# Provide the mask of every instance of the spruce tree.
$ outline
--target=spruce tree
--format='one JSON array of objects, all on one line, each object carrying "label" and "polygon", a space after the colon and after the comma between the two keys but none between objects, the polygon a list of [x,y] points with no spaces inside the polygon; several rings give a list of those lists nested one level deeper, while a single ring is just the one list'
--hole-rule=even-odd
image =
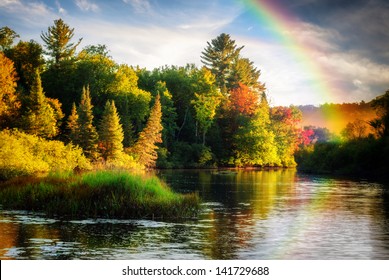
[{"label": "spruce tree", "polygon": [[73,142],[73,143],[77,143],[78,140],[79,126],[78,120],[79,118],[77,111],[77,109],[75,103],[73,103],[71,113],[68,118],[67,124],[67,128],[69,132],[69,140]]},{"label": "spruce tree", "polygon": [[83,87],[83,93],[82,91],[81,101],[77,111],[78,115],[78,138],[75,144],[77,144],[83,149],[86,156],[91,159],[97,159],[99,155],[98,154],[98,135],[95,127],[93,124],[93,118],[94,118],[92,110],[93,106],[92,106],[90,94],[89,89],[89,85],[87,88]]},{"label": "spruce tree", "polygon": [[43,91],[40,75],[38,71],[36,71],[35,75],[28,98],[24,101],[25,113],[23,119],[22,125],[28,133],[46,138],[52,138],[58,134],[57,120],[54,109],[50,105]]},{"label": "spruce tree", "polygon": [[112,160],[120,158],[123,151],[123,144],[122,144],[124,137],[122,126],[120,123],[120,118],[117,111],[114,101],[111,102],[107,101],[104,110],[99,129],[100,146],[102,155],[105,160]]},{"label": "spruce tree", "polygon": [[138,162],[146,167],[154,167],[158,156],[157,153],[158,146],[155,144],[162,143],[162,131],[163,127],[161,123],[162,117],[160,98],[159,93],[156,97],[154,106],[151,110],[149,118],[145,127],[140,133],[139,138],[134,147],[133,151],[138,157]]}]

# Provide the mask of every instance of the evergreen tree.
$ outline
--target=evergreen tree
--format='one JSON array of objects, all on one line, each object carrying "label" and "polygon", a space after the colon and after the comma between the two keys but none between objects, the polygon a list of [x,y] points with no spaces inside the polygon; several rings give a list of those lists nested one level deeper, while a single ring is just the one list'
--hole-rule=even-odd
[{"label": "evergreen tree", "polygon": [[162,119],[162,113],[161,109],[160,96],[156,95],[155,104],[151,110],[149,118],[145,127],[141,132],[138,140],[132,150],[138,157],[138,162],[146,167],[154,167],[157,157],[158,157],[157,152],[158,146],[155,144],[162,143],[162,131],[163,127],[161,123]]},{"label": "evergreen tree", "polygon": [[67,124],[67,128],[69,132],[69,140],[73,142],[73,143],[77,143],[78,141],[79,125],[78,121],[79,117],[77,111],[77,109],[75,103],[73,103],[71,113],[68,118]]},{"label": "evergreen tree", "polygon": [[31,86],[30,94],[29,95],[24,102],[24,111],[25,111],[23,119],[22,126],[28,133],[46,138],[51,138],[57,135],[59,131],[57,124],[57,119],[55,114],[55,110],[51,107],[43,91],[39,72],[36,70],[35,77]]},{"label": "evergreen tree", "polygon": [[77,111],[78,115],[78,138],[75,144],[77,144],[83,149],[85,154],[88,158],[96,160],[99,156],[97,147],[98,145],[98,135],[95,127],[93,124],[93,118],[94,118],[92,110],[93,107],[91,101],[89,86],[83,89],[82,95],[81,97],[81,101]]},{"label": "evergreen tree", "polygon": [[112,160],[120,158],[123,151],[123,144],[122,144],[124,137],[122,126],[120,123],[120,118],[117,112],[114,101],[111,102],[107,101],[105,107],[101,121],[100,125],[99,134],[101,145],[100,147],[102,155],[105,160]]},{"label": "evergreen tree", "polygon": [[259,93],[265,91],[265,85],[259,82],[260,72],[254,65],[254,63],[247,58],[237,57],[233,63],[232,68],[231,74],[229,77],[228,82],[229,88],[234,88],[240,85],[238,84],[243,84],[247,86],[251,89]]},{"label": "evergreen tree", "polygon": [[71,59],[74,55],[77,47],[80,43],[82,39],[81,39],[76,43],[70,43],[74,35],[74,28],[72,29],[61,19],[57,19],[59,20],[54,20],[54,26],[50,26],[47,32],[40,35],[45,44],[47,49],[46,53],[51,56],[54,60],[54,64],[58,66],[61,61]]},{"label": "evergreen tree", "polygon": [[220,89],[223,94],[227,94],[229,89],[227,83],[231,76],[233,63],[236,61],[243,46],[241,47],[237,47],[234,40],[232,40],[228,34],[222,33],[218,37],[214,39],[210,42],[207,42],[207,46],[202,53],[201,60],[211,71],[215,75],[217,83]]}]

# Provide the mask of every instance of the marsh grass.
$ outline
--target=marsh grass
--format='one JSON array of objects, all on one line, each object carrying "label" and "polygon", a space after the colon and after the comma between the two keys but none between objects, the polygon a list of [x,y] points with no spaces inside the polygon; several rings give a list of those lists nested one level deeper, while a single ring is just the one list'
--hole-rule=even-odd
[{"label": "marsh grass", "polygon": [[120,171],[98,171],[79,175],[58,173],[52,174],[44,178],[19,178],[3,183],[0,187],[0,203],[4,209],[19,209],[44,212],[51,216],[57,216],[73,218],[95,218],[99,217],[110,218],[176,219],[185,219],[195,217],[200,209],[200,200],[197,194],[179,194],[174,192],[165,184],[156,177],[146,178],[142,176]]}]

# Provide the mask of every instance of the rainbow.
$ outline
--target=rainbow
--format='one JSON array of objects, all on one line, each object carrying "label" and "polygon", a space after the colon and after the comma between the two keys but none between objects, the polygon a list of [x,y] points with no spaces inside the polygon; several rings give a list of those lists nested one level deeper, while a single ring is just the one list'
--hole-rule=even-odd
[{"label": "rainbow", "polygon": [[[338,90],[338,86],[330,83],[324,70],[314,55],[315,51],[311,46],[304,45],[296,40],[288,30],[291,30],[297,23],[296,17],[279,5],[277,5],[276,1],[266,0],[238,0],[239,3],[243,3],[246,8],[262,23],[266,25],[270,30],[274,38],[278,41],[288,50],[291,57],[293,59],[300,65],[302,70],[306,76],[310,77],[311,85],[313,90],[312,94],[316,95],[317,103],[322,103],[327,100],[336,100],[336,94]],[[337,111],[328,111],[324,117],[329,126],[326,127],[334,126],[335,123],[343,118],[342,113]],[[340,127],[335,130],[340,130]]]}]

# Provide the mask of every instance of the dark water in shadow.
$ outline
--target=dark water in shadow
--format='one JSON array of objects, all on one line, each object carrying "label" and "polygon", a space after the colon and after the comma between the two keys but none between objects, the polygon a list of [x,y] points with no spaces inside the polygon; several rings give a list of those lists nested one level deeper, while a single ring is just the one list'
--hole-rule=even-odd
[{"label": "dark water in shadow", "polygon": [[0,210],[0,259],[389,259],[389,195],[383,185],[365,181],[357,181],[301,175],[292,170],[223,172],[209,171],[175,171],[159,171],[158,176],[162,178],[174,189],[181,192],[190,192],[197,191],[204,201],[204,209],[198,220],[181,222],[165,222],[138,220],[116,220],[108,219],[63,221],[58,219],[48,219],[42,214],[34,214],[22,211],[10,211]]}]

